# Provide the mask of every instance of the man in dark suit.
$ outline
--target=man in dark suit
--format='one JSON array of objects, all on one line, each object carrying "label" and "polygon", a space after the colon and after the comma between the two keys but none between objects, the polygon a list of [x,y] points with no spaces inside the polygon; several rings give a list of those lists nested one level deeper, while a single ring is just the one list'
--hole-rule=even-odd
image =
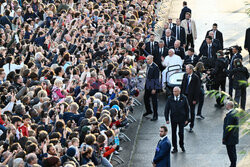
[{"label": "man in dark suit", "polygon": [[173,36],[175,36],[176,40],[180,40],[181,42],[181,47],[186,47],[184,46],[186,43],[186,38],[185,29],[181,26],[179,25],[181,24],[180,19],[176,19],[176,25],[172,28]]},{"label": "man in dark suit", "polygon": [[162,64],[162,58],[165,58],[168,54],[168,48],[166,48],[163,40],[160,40],[158,46],[157,48],[156,46],[154,53],[155,53],[154,57],[154,61],[158,66],[161,72],[162,71],[165,69]]},{"label": "man in dark suit", "polygon": [[223,38],[223,34],[217,29],[218,27],[217,23],[215,23],[214,22],[213,27],[211,30],[207,31],[206,36],[207,36],[210,34],[208,33],[212,31],[214,36],[213,37],[213,38],[218,40],[220,43],[221,48],[222,50],[224,46],[223,45],[223,41],[224,43]]},{"label": "man in dark suit", "polygon": [[189,106],[187,98],[184,95],[180,94],[181,91],[179,87],[174,87],[173,91],[173,95],[172,95],[168,97],[165,109],[165,119],[167,124],[169,124],[169,112],[170,114],[171,121],[172,135],[172,139],[173,149],[172,153],[174,153],[178,152],[177,145],[177,135],[176,137],[177,126],[179,126],[179,144],[183,152],[185,152],[184,143],[184,128],[185,124],[188,124],[189,114]]},{"label": "man in dark suit", "polygon": [[187,65],[186,66],[186,74],[184,74],[181,86],[181,93],[187,96],[190,108],[191,117],[190,124],[190,128],[189,132],[193,132],[194,123],[195,113],[195,106],[197,103],[199,99],[200,85],[200,80],[198,76],[193,72],[194,68],[194,66],[190,64],[189,64]]},{"label": "man in dark suit", "polygon": [[166,47],[169,48],[170,48],[174,47],[174,43],[176,39],[174,38],[176,37],[171,36],[171,31],[172,30],[168,29],[166,31],[165,37],[160,38],[164,41]]},{"label": "man in dark suit", "polygon": [[174,45],[173,49],[175,50],[175,54],[181,57],[182,61],[184,59],[185,55],[184,47],[183,49],[181,46],[181,41],[180,40],[176,40],[174,44]]},{"label": "man in dark suit", "polygon": [[234,103],[231,101],[230,101],[226,104],[226,108],[228,111],[225,118],[224,117],[223,133],[223,137],[222,141],[224,145],[226,145],[228,155],[231,163],[230,167],[236,167],[237,157],[236,148],[236,144],[240,143],[239,142],[239,130],[238,126],[239,124],[239,120],[236,114],[237,112],[238,111],[234,109]]},{"label": "man in dark suit", "polygon": [[250,29],[249,27],[246,31],[245,38],[244,47],[249,53],[249,63],[250,61]]},{"label": "man in dark suit", "polygon": [[[217,49],[218,50],[222,50],[223,48],[221,45],[220,41],[217,39],[215,39],[214,32],[213,31],[209,31],[208,36],[211,36],[212,37],[212,41],[213,45],[215,45]],[[203,42],[205,42],[204,40]]]},{"label": "man in dark suit", "polygon": [[188,64],[193,64],[191,65],[196,66],[196,64],[197,64],[199,60],[199,56],[194,54],[194,49],[193,48],[189,48],[187,54],[184,59],[183,67],[184,67]]},{"label": "man in dark suit", "polygon": [[[152,55],[148,55],[146,59],[147,61],[148,66],[146,76],[145,91],[144,98],[144,102],[146,110],[146,112],[142,115],[145,116],[146,116],[153,113],[153,119],[151,119],[151,121],[155,121],[158,119],[158,115],[157,108],[158,110],[157,97],[157,91],[162,88],[159,80],[159,75],[160,71],[158,67],[153,61],[153,57]],[[152,98],[153,107],[153,111],[152,113],[150,102],[150,97]]]},{"label": "man in dark suit", "polygon": [[[230,60],[229,69],[229,71],[233,71],[231,70],[236,67],[234,65],[234,60],[239,59],[243,60],[242,59],[242,55],[239,53],[239,49],[238,46],[234,46],[236,47],[233,47],[232,51],[233,55]],[[229,80],[229,94],[232,98],[233,90],[233,79],[230,75]]]},{"label": "man in dark suit", "polygon": [[212,42],[212,38],[211,36],[207,36],[205,40],[205,42],[203,42],[199,50],[200,52],[200,56],[204,56],[208,58],[215,59],[216,59],[216,52],[218,51],[216,46],[215,45],[214,46]]},{"label": "man in dark suit", "polygon": [[175,25],[176,27],[176,24],[172,22],[172,18],[170,16],[168,19],[169,27],[169,29],[172,29]]},{"label": "man in dark suit", "polygon": [[153,165],[153,167],[170,167],[170,156],[171,144],[167,136],[167,134],[168,130],[166,126],[161,126],[160,129],[160,136],[161,138],[158,143],[156,149],[154,158],[152,163]]},{"label": "man in dark suit", "polygon": [[150,54],[154,56],[155,55],[155,51],[154,53],[155,49],[158,47],[158,43],[159,42],[155,41],[155,35],[154,34],[150,34],[150,37],[149,42],[146,43],[146,47],[145,50]]},{"label": "man in dark suit", "polygon": [[187,7],[187,2],[185,1],[183,1],[183,8],[180,14],[180,17],[179,17],[181,21],[185,19],[185,14],[187,13],[191,13],[191,9]]}]

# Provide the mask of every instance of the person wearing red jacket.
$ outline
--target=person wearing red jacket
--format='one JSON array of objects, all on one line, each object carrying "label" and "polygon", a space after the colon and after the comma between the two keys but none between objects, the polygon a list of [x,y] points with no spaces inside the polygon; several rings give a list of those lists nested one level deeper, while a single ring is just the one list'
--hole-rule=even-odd
[{"label": "person wearing red jacket", "polygon": [[21,135],[28,137],[29,136],[28,131],[30,125],[29,124],[31,120],[31,117],[27,114],[23,116],[23,122],[19,128],[18,126],[18,130],[23,134]]}]

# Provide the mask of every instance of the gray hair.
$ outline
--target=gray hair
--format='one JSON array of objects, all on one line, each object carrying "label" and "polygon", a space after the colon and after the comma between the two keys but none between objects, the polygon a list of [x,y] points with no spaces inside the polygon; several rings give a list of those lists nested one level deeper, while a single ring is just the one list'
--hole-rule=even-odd
[{"label": "gray hair", "polygon": [[189,64],[185,65],[189,67],[189,70],[190,68],[193,72],[194,70],[194,66],[191,64]]},{"label": "gray hair", "polygon": [[13,167],[19,167],[21,163],[25,163],[24,162],[22,158],[17,158],[13,160]]},{"label": "gray hair", "polygon": [[161,43],[161,44],[165,42],[162,40],[160,40],[159,43]]},{"label": "gray hair", "polygon": [[33,161],[33,160],[37,159],[37,155],[34,153],[29,153],[26,158],[28,164],[29,163]]},{"label": "gray hair", "polygon": [[234,108],[234,102],[232,101],[228,101],[227,104],[228,105],[232,108]]}]

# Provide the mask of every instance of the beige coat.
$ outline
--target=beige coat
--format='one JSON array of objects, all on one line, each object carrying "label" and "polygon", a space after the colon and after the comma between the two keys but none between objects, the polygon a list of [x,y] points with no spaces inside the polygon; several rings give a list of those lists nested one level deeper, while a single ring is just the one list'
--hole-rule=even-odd
[{"label": "beige coat", "polygon": [[[196,40],[197,38],[197,33],[195,21],[191,19],[191,29],[193,37],[193,40]],[[187,21],[186,19],[182,20],[181,25],[183,27],[184,27],[186,35],[187,37],[188,32]]]}]

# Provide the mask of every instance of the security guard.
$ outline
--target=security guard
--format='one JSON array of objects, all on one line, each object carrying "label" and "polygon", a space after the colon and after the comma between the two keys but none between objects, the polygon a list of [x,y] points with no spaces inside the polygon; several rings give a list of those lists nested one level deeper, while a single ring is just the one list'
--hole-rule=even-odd
[{"label": "security guard", "polygon": [[[222,50],[220,50],[216,53],[217,57],[215,64],[215,68],[210,72],[208,72],[214,79],[214,85],[213,89],[215,90],[219,90],[220,87],[221,91],[225,91],[225,87],[227,74],[228,60],[225,58]],[[221,94],[221,96],[216,98],[217,105],[216,103],[215,106],[216,107],[220,108],[224,106],[224,104],[222,100],[221,102],[222,96]]]}]

